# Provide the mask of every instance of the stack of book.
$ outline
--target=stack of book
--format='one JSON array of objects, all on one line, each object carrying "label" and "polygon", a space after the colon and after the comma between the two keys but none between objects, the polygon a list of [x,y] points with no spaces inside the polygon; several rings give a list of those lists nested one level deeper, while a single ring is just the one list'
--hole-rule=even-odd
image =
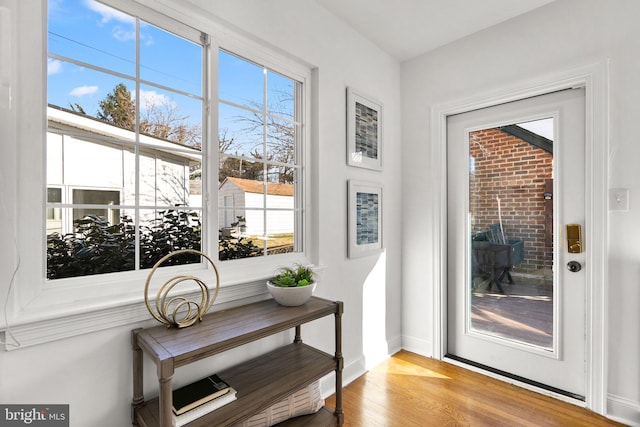
[{"label": "stack of book", "polygon": [[217,375],[214,374],[193,383],[177,389],[172,392],[174,425],[180,427],[221,407],[236,400],[236,391]]}]

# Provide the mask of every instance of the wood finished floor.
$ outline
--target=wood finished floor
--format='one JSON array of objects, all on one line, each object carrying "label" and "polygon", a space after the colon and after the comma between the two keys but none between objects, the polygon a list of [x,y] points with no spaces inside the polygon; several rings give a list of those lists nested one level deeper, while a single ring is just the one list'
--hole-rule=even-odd
[{"label": "wood finished floor", "polygon": [[[583,408],[481,375],[448,363],[420,356],[411,352],[401,351],[380,365],[346,386],[343,392],[343,404],[345,416],[345,427],[471,426],[475,427],[552,426],[556,427],[623,426]],[[328,406],[334,407],[335,395],[326,399]]]}]

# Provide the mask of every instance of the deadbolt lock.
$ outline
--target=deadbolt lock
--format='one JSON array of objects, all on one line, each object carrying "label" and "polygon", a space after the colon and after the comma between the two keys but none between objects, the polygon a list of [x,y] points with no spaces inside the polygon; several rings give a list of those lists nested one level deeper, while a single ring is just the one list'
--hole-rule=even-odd
[{"label": "deadbolt lock", "polygon": [[567,224],[566,227],[567,239],[567,243],[568,253],[583,253],[583,247],[581,231],[581,224]]}]

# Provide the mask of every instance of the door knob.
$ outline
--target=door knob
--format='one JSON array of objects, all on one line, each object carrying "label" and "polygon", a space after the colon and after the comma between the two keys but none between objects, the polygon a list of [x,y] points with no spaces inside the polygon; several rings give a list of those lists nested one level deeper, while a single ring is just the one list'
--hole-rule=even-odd
[{"label": "door knob", "polygon": [[569,261],[567,265],[568,270],[572,272],[577,272],[581,270],[581,265],[579,262],[575,261]]}]

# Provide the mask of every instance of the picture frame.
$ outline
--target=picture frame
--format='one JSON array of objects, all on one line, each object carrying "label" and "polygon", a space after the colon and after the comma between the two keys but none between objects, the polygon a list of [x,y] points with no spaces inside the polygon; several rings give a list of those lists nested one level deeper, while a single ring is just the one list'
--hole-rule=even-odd
[{"label": "picture frame", "polygon": [[383,212],[382,185],[377,183],[354,180],[348,180],[348,258],[355,258],[369,255],[381,252],[383,248],[383,237],[382,216]]},{"label": "picture frame", "polygon": [[348,86],[347,91],[347,165],[381,171],[383,154],[383,104],[362,94]]}]

